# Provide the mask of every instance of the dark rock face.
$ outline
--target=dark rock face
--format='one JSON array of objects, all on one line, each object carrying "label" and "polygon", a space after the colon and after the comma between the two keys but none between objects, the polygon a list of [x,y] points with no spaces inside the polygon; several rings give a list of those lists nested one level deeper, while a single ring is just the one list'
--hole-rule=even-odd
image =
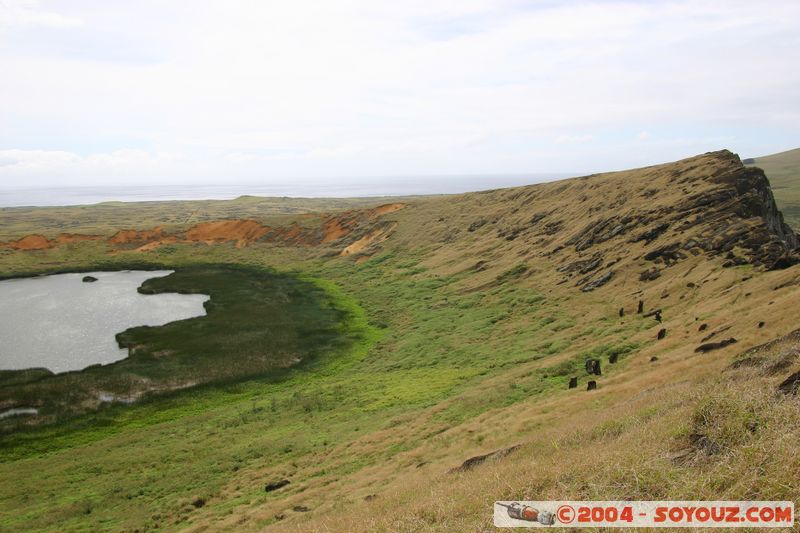
[{"label": "dark rock face", "polygon": [[744,168],[736,178],[736,190],[741,200],[738,214],[744,218],[757,216],[763,218],[770,232],[778,237],[791,250],[797,249],[799,244],[797,236],[785,222],[782,215],[777,206],[767,178],[762,169],[752,168]]},{"label": "dark rock face", "polygon": [[530,222],[531,225],[535,225],[542,220],[549,214],[545,212],[540,212],[535,214],[531,217]]},{"label": "dark rock face", "polygon": [[656,239],[669,228],[669,223],[663,223],[651,229],[646,231],[638,236],[633,242],[645,241],[645,244],[648,245]]},{"label": "dark rock face", "polygon": [[794,364],[796,355],[800,354],[800,329],[797,329],[783,336],[775,338],[763,344],[750,348],[741,354],[730,364],[730,368],[739,368],[745,366],[757,366],[765,364],[764,352],[770,352],[778,345],[785,343],[788,341],[795,347],[787,351],[783,351],[783,355],[770,364],[766,369],[767,373],[772,374],[784,371],[790,366]]},{"label": "dark rock face", "polygon": [[576,377],[571,377],[569,383],[568,387],[569,389],[576,388],[578,384],[578,378]]},{"label": "dark rock face", "polygon": [[592,380],[587,383],[587,391],[589,391],[597,389],[597,384],[595,380]]},{"label": "dark rock face", "polygon": [[553,221],[545,224],[542,233],[549,236],[555,235],[563,229],[564,225],[564,221]]},{"label": "dark rock face", "polygon": [[473,222],[468,228],[468,232],[473,232],[485,225],[488,221],[485,219],[480,219],[480,220]]},{"label": "dark rock face", "polygon": [[654,267],[652,269],[646,270],[640,273],[640,281],[653,281],[661,276],[661,272],[658,268]]},{"label": "dark rock face", "polygon": [[[744,166],[736,154],[722,150],[682,161],[670,166],[660,166],[642,170],[645,180],[652,173],[652,186],[640,194],[626,188],[626,183],[620,179],[615,192],[592,197],[590,190],[608,187],[609,181],[592,183],[591,175],[571,184],[583,192],[577,195],[577,203],[587,202],[586,214],[590,221],[581,221],[580,226],[572,226],[570,219],[558,221],[558,230],[546,231],[555,211],[529,213],[530,225],[523,219],[497,233],[509,240],[557,234],[565,238],[547,256],[570,247],[577,253],[564,259],[557,270],[566,275],[561,284],[576,278],[575,286],[585,293],[598,289],[626,270],[617,265],[629,259],[637,261],[641,258],[651,263],[637,271],[641,282],[652,281],[663,275],[665,270],[693,256],[704,255],[721,259],[726,268],[749,265],[764,269],[784,269],[800,263],[800,243],[798,237],[786,223],[777,207],[768,181],[762,170]],[[565,183],[562,188],[550,190],[549,194],[557,194],[569,186]],[[536,242],[551,244],[552,240],[543,238]],[[643,196],[649,200],[633,202],[634,198]],[[679,200],[674,200],[676,191],[682,194]]]},{"label": "dark rock face", "polygon": [[735,266],[740,266],[748,264],[748,262],[745,258],[738,256],[731,251],[726,254],[726,261],[722,264],[723,268],[729,268]]},{"label": "dark rock face", "polygon": [[707,436],[701,433],[690,433],[689,439],[693,449],[698,451],[702,451],[710,455],[718,454],[721,450],[720,445],[713,440],[709,439]]},{"label": "dark rock face", "polygon": [[638,303],[637,312],[638,314],[642,314],[644,310],[644,302],[641,300],[640,299]]},{"label": "dark rock face", "polygon": [[265,492],[271,492],[277,490],[291,483],[289,479],[283,479],[278,481],[272,482],[265,486]]},{"label": "dark rock face", "polygon": [[498,236],[504,238],[508,241],[513,241],[523,233],[527,230],[523,227],[514,227],[512,228],[506,228],[498,230]]},{"label": "dark rock face", "polygon": [[786,254],[788,255],[783,255],[777,258],[772,264],[767,267],[767,270],[780,270],[788,268],[796,264],[800,261],[796,255],[790,255]]},{"label": "dark rock face", "polygon": [[521,445],[516,445],[511,447],[476,456],[466,460],[458,467],[452,469],[447,473],[465,472],[470,470],[490,459],[499,459],[517,450]]},{"label": "dark rock face", "polygon": [[99,280],[95,277],[87,275],[82,278],[82,281],[85,283],[92,283],[97,281]]},{"label": "dark rock face", "polygon": [[606,284],[612,279],[614,275],[614,271],[609,271],[609,272],[598,278],[588,283],[580,289],[583,292],[589,292],[594,290]]},{"label": "dark rock face", "polygon": [[675,243],[657,249],[645,254],[644,259],[648,261],[652,261],[658,263],[663,263],[668,266],[670,266],[676,263],[680,260],[686,258],[686,255],[679,250],[679,243]]},{"label": "dark rock face", "polygon": [[641,223],[641,221],[631,216],[619,217],[614,216],[591,223],[567,240],[566,244],[570,246],[574,245],[576,251],[580,252],[598,244],[602,243],[620,235],[624,234]]},{"label": "dark rock face", "polygon": [[[783,216],[777,207],[767,178],[761,169],[743,166],[737,155],[727,151],[714,153],[718,160],[704,179],[712,184],[712,188],[688,196],[672,210],[661,214],[663,222],[641,234],[631,241],[645,241],[647,246],[672,226],[679,234],[689,230],[701,230],[697,234],[683,242],[674,242],[649,251],[644,256],[645,260],[670,266],[686,258],[684,251],[690,251],[694,254],[705,252],[711,255],[727,254],[724,266],[729,267],[749,264],[771,270],[787,268],[800,263],[799,241],[797,236],[784,221]],[[742,250],[745,256],[733,254],[734,248]]]},{"label": "dark rock face", "polygon": [[587,274],[595,270],[603,264],[603,257],[599,253],[590,258],[585,260],[579,260],[568,264],[558,268],[557,271],[563,273],[572,274],[576,273],[581,274]]},{"label": "dark rock face", "polygon": [[739,342],[734,338],[730,338],[721,341],[703,344],[697,347],[695,350],[696,353],[704,353],[718,349],[720,349],[732,344]]},{"label": "dark rock face", "polygon": [[660,340],[664,339],[666,336],[667,331],[665,328],[661,328],[663,329],[660,329],[657,335],[657,339]]},{"label": "dark rock face", "polygon": [[797,395],[797,394],[800,389],[800,371],[798,371],[789,376],[789,377],[778,386],[779,391],[785,394]]},{"label": "dark rock face", "polygon": [[716,189],[688,197],[677,209],[683,216],[696,215],[707,227],[697,245],[708,253],[728,253],[736,247],[745,248],[748,260],[752,265],[768,268],[786,268],[800,261],[796,251],[798,247],[798,237],[786,223],[777,207],[768,179],[761,169],[743,166],[736,155],[729,152],[721,152],[720,157],[727,158],[728,167],[722,166],[708,179],[720,186]]}]

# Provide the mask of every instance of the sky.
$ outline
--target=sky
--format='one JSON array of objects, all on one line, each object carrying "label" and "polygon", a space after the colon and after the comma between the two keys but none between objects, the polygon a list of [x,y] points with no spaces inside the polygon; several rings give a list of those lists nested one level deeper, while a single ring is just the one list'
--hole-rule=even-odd
[{"label": "sky", "polygon": [[218,1],[0,0],[0,187],[251,183],[264,184],[377,182],[385,176],[580,173],[629,168],[673,160],[727,147],[746,158],[800,147],[800,1],[736,0],[594,1],[434,0]]}]

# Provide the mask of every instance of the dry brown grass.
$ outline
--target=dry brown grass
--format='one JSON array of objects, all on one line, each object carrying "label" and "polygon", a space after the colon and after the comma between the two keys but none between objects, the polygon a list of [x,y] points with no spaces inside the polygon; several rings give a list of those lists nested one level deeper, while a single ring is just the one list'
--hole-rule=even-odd
[{"label": "dry brown grass", "polygon": [[[771,397],[776,380],[747,370],[725,371],[735,354],[796,329],[798,268],[765,274],[749,266],[721,269],[722,258],[698,253],[663,269],[662,277],[650,282],[640,282],[639,274],[653,265],[642,257],[652,248],[719,230],[701,220],[687,230],[674,223],[655,243],[631,242],[631,238],[660,220],[580,252],[566,243],[576,234],[611,215],[622,217],[673,209],[690,195],[703,193],[715,185],[708,178],[734,163],[711,154],[668,165],[547,184],[411,202],[388,219],[398,222],[393,236],[381,245],[403,257],[417,257],[427,271],[419,280],[456,277],[448,293],[474,294],[496,287],[507,273],[520,272],[504,283],[543,294],[575,324],[552,338],[571,337],[569,347],[543,360],[526,360],[470,385],[467,390],[377,431],[331,449],[319,463],[253,473],[261,479],[290,472],[303,481],[304,491],[251,508],[238,509],[229,519],[195,522],[197,528],[255,529],[265,524],[277,531],[480,531],[490,527],[492,502],[501,499],[740,499],[774,484],[783,499],[798,500],[797,461],[774,420],[747,440],[725,422],[756,406],[787,417],[797,402]],[[442,423],[437,414],[502,392],[521,376],[532,375],[604,343],[634,342],[643,347],[610,374],[602,377],[598,391],[566,390],[488,410],[457,424]],[[597,292],[580,293],[559,267],[602,253],[617,275]],[[686,454],[678,463],[670,458],[689,447],[699,405],[710,413],[705,432],[731,439],[725,452]],[[521,443],[523,448],[500,461],[457,476],[446,473],[469,457]],[[739,339],[732,347],[702,355],[693,353],[703,337],[714,331]],[[343,475],[314,476],[323,465],[333,470],[355,457],[385,457]],[[495,325],[492,336],[513,339],[521,328],[534,327],[533,316]],[[637,300],[664,310],[664,324],[643,320],[634,313]],[[796,414],[786,419],[785,432],[796,439],[799,426]],[[519,227],[528,228],[511,241],[500,234]],[[290,512],[293,505],[310,505],[315,509],[307,514]],[[403,450],[403,443],[429,434],[421,444]],[[653,342],[662,325],[669,331],[665,341]],[[745,460],[760,447],[756,467]],[[486,350],[496,341],[488,339],[475,349]],[[402,450],[387,459],[382,451],[395,448]],[[546,216],[533,227],[530,219],[543,212]],[[381,350],[382,357],[395,357],[390,346]],[[622,321],[615,318],[620,306],[628,311]],[[733,407],[718,399],[730,393]],[[520,346],[521,358],[535,347]],[[698,332],[699,324],[708,323],[708,331]],[[597,334],[580,335],[594,328]]]},{"label": "dry brown grass", "polygon": [[[491,528],[492,501],[503,499],[744,499],[754,497],[798,500],[798,400],[775,395],[774,388],[797,364],[796,360],[776,375],[768,372],[789,348],[770,348],[764,361],[728,370],[734,355],[798,329],[800,267],[770,273],[749,265],[723,268],[724,256],[695,249],[675,264],[659,264],[662,276],[647,282],[639,276],[655,264],[643,257],[657,247],[715,235],[720,228],[697,212],[675,220],[651,245],[633,238],[656,226],[689,196],[714,191],[713,177],[736,166],[730,157],[710,154],[668,165],[546,184],[442,198],[408,200],[404,209],[385,213],[380,221],[393,226],[393,233],[355,254],[375,258],[357,266],[355,257],[321,256],[319,250],[259,243],[245,248],[217,245],[190,249],[177,244],[174,258],[202,251],[205,257],[305,270],[334,282],[363,305],[370,318],[387,322],[387,338],[370,349],[364,360],[348,371],[344,398],[358,395],[360,388],[375,390],[377,396],[354,412],[332,410],[295,421],[286,431],[309,439],[342,428],[338,437],[302,456],[271,456],[225,475],[220,487],[175,530],[372,531],[482,531]],[[597,346],[639,346],[612,369],[606,360],[597,391],[587,392],[583,373],[579,389],[567,390],[565,384],[523,396],[514,385],[534,383],[551,368],[582,357]],[[646,223],[579,251],[571,239],[611,217],[650,217]],[[573,262],[591,260],[599,253],[605,262],[590,277],[614,270],[612,281],[593,292],[583,293],[576,286],[581,276],[562,271]],[[518,444],[523,447],[504,458],[459,475],[446,473],[468,458]],[[702,355],[693,351],[713,331],[717,340],[733,336],[739,343]],[[195,224],[209,218],[176,221],[149,211],[144,227]],[[640,298],[648,310],[663,309],[663,325],[634,313]],[[285,490],[265,495],[262,483],[287,476],[293,481]],[[324,219],[291,214],[280,217],[281,226]],[[248,203],[236,214],[271,223]],[[755,216],[736,222],[756,231],[764,221]],[[365,412],[376,422],[367,430],[353,417]],[[428,344],[421,349],[406,341],[424,336]],[[42,260],[65,261],[54,252],[42,253]],[[458,375],[458,362],[476,373]],[[148,439],[139,434],[129,437],[136,446]],[[292,512],[295,505],[311,506],[311,512]],[[7,260],[34,261],[16,252]],[[540,346],[549,342],[558,347],[546,354]],[[668,329],[666,339],[655,340],[661,327]],[[435,398],[429,403],[413,403],[419,397]],[[370,373],[379,361],[385,373]],[[444,393],[425,396],[439,386]],[[481,315],[486,307],[496,316]]]},{"label": "dry brown grass", "polygon": [[[777,346],[764,353],[764,362],[757,367],[743,366],[706,379],[690,379],[653,387],[603,409],[584,410],[541,424],[522,448],[511,455],[462,474],[443,474],[432,479],[425,475],[411,475],[403,486],[348,510],[297,527],[296,531],[491,531],[492,503],[496,500],[661,500],[714,500],[737,499],[797,501],[800,494],[800,398],[775,392],[781,378],[769,369],[786,353],[786,348],[797,350],[800,346],[795,340],[790,346]],[[791,367],[800,366],[796,356]]]}]

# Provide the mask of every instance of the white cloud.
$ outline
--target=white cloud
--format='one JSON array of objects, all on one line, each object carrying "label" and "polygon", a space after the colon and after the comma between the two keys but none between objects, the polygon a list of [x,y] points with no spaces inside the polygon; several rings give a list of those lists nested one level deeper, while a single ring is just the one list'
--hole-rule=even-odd
[{"label": "white cloud", "polygon": [[[591,1],[524,3],[508,0],[374,1],[218,2],[166,3],[149,0],[119,4],[92,0],[85,3],[16,3],[14,31],[0,32],[0,149],[49,147],[71,152],[81,160],[70,167],[72,180],[130,180],[254,179],[289,180],[299,176],[321,176],[595,170],[641,163],[640,159],[665,160],[717,148],[703,139],[736,138],[739,152],[769,153],[762,138],[776,144],[800,135],[800,71],[795,68],[800,22],[800,2],[773,1],[756,10],[745,0],[675,0],[653,3]],[[65,175],[16,166],[15,175],[61,182]],[[641,143],[634,154],[629,144],[656,126],[664,142]],[[183,153],[180,162],[159,157],[157,152]],[[670,137],[697,140],[691,145],[668,143]],[[130,60],[132,50],[147,50],[146,59]],[[94,167],[118,169],[102,178]],[[0,22],[12,19],[0,6]]]},{"label": "white cloud", "polygon": [[26,150],[12,150],[0,150],[0,172],[6,172],[24,170],[48,170],[73,164],[81,159],[74,153],[64,151]]},{"label": "white cloud", "polygon": [[181,154],[169,153],[152,153],[142,150],[125,149],[104,153],[95,153],[84,157],[69,151],[28,150],[0,150],[0,184],[11,187],[18,187],[34,184],[39,180],[48,185],[87,182],[96,182],[132,179],[139,179],[144,175],[161,172],[180,163],[182,159]]},{"label": "white cloud", "polygon": [[567,144],[586,143],[592,141],[593,137],[592,135],[560,135],[555,139],[555,143],[560,144]]},{"label": "white cloud", "polygon": [[640,141],[645,141],[650,139],[652,135],[648,132],[646,131],[642,131],[637,135],[637,139]]},{"label": "white cloud", "polygon": [[43,10],[39,6],[39,2],[32,0],[4,0],[0,5],[0,29],[4,28],[23,27],[32,27],[69,28],[81,26],[83,22],[78,18],[65,16],[56,12]]}]

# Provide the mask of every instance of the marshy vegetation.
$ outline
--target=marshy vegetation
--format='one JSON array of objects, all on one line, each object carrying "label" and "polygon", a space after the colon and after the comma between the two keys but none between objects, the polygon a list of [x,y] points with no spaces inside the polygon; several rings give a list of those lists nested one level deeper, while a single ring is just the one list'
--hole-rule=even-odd
[{"label": "marshy vegetation", "polygon": [[[280,274],[269,269],[232,265],[187,265],[169,275],[146,280],[138,290],[145,294],[173,293],[210,295],[204,316],[174,321],[158,327],[134,327],[116,335],[119,345],[130,350],[127,358],[108,365],[94,365],[82,371],[51,375],[31,371],[5,372],[0,380],[3,404],[8,407],[26,406],[38,408],[37,423],[52,422],[76,415],[106,403],[130,403],[148,394],[156,394],[211,383],[227,383],[269,374],[276,377],[290,367],[307,366],[325,355],[333,356],[346,350],[353,342],[344,329],[345,313],[314,283],[289,274]],[[10,418],[3,421],[3,430],[10,431],[29,421],[24,418]]]}]

